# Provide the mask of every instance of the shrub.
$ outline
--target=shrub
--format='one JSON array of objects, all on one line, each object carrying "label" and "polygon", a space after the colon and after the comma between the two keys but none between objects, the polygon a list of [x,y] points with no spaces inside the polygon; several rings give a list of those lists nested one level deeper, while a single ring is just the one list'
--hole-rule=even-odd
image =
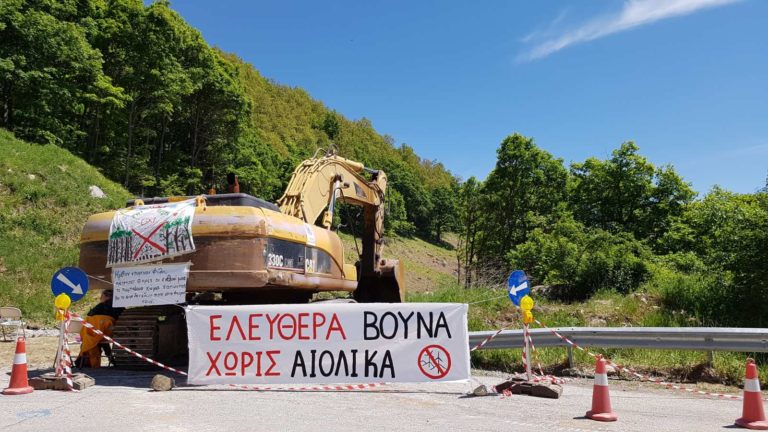
[{"label": "shrub", "polygon": [[568,216],[561,218],[548,232],[540,228],[533,231],[526,242],[514,248],[507,256],[509,263],[514,267],[523,268],[538,282],[552,285],[559,284],[565,286],[573,299],[583,299],[601,289],[612,289],[622,293],[630,292],[640,286],[649,276],[647,262],[653,254],[648,248],[628,234],[612,234],[600,229],[588,229]]}]

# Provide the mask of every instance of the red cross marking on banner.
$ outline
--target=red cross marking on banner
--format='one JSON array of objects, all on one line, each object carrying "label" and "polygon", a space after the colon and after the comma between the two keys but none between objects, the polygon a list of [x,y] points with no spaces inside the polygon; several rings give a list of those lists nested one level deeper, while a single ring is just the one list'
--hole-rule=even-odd
[{"label": "red cross marking on banner", "polygon": [[151,237],[161,228],[162,228],[166,221],[164,221],[159,225],[146,237],[134,229],[131,230],[144,241],[143,242],[136,251],[133,257],[134,261],[137,258],[144,246],[144,245],[148,244],[153,247],[160,251],[161,253],[165,253],[166,249],[151,240]]},{"label": "red cross marking on banner", "polygon": [[442,375],[444,372],[444,370],[440,363],[434,356],[431,351],[427,350],[426,353],[428,356],[430,360],[436,367],[438,371],[438,375]]},{"label": "red cross marking on banner", "polygon": [[[445,377],[451,369],[451,359],[450,355],[446,349],[439,345],[429,345],[420,351],[418,358],[418,366],[421,372],[430,379],[439,379]],[[425,369],[425,364],[434,366],[437,370],[436,374],[430,373],[432,372]],[[421,360],[425,355],[428,359],[428,363]],[[437,358],[432,351],[433,350],[437,351]],[[439,358],[442,353],[445,359]],[[447,363],[444,367],[442,363],[444,361]]]}]

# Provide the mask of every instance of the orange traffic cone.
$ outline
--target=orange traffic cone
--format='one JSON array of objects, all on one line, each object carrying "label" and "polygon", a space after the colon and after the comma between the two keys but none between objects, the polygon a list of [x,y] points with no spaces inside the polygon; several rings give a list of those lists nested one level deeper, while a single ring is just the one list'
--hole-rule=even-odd
[{"label": "orange traffic cone", "polygon": [[12,369],[10,383],[9,387],[3,390],[3,395],[15,395],[31,393],[34,389],[28,384],[27,367],[27,362],[25,348],[25,339],[22,337],[18,337]]},{"label": "orange traffic cone", "polygon": [[596,360],[595,381],[594,381],[592,401],[592,409],[586,413],[586,417],[594,420],[608,422],[617,420],[617,416],[612,410],[610,400],[607,375],[605,366],[606,362],[604,359],[598,356]]},{"label": "orange traffic cone", "polygon": [[760,430],[768,430],[768,423],[765,416],[762,398],[756,365],[753,359],[747,359],[746,372],[744,381],[743,406],[742,417],[736,420],[735,424],[744,428]]}]

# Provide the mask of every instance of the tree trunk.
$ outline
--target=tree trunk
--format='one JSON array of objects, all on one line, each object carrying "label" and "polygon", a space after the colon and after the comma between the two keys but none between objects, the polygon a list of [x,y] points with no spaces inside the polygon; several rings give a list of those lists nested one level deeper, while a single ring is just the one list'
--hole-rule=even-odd
[{"label": "tree trunk", "polygon": [[163,116],[162,119],[160,140],[158,145],[156,154],[155,159],[155,166],[154,175],[157,181],[160,177],[160,167],[162,160],[165,142],[164,139],[166,131],[167,123],[167,116]]},{"label": "tree trunk", "polygon": [[5,86],[3,90],[3,98],[2,115],[0,119],[2,122],[0,125],[10,130],[13,126],[13,118],[12,114],[13,108],[13,84],[9,81]]},{"label": "tree trunk", "polygon": [[100,131],[101,109],[100,107],[96,107],[94,123],[92,130],[92,135],[87,157],[90,164],[93,164],[96,156],[96,151],[97,151],[100,138]]},{"label": "tree trunk", "polygon": [[131,107],[129,112],[128,127],[127,147],[127,151],[124,183],[124,187],[128,188],[128,184],[130,177],[130,172],[131,166],[133,137],[134,133],[134,128],[136,108],[136,103],[135,101],[131,103]]},{"label": "tree trunk", "polygon": [[193,142],[190,163],[190,168],[195,168],[197,161],[198,154],[199,150],[198,146],[199,144],[199,134],[200,112],[199,105],[197,102],[195,105],[195,116],[193,128]]}]

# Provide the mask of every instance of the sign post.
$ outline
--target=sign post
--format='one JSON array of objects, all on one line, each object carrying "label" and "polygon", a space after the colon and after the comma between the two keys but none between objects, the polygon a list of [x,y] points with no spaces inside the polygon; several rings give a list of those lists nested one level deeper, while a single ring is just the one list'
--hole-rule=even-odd
[{"label": "sign post", "polygon": [[521,270],[516,270],[511,273],[508,279],[508,294],[511,301],[517,306],[521,306],[521,299],[529,294],[530,294],[530,287],[526,274]]},{"label": "sign post", "polygon": [[531,360],[530,356],[531,354],[530,347],[530,343],[528,337],[529,325],[524,323],[524,333],[525,343],[524,347],[525,355],[525,362],[526,376],[528,381],[532,380],[531,364]]},{"label": "sign post", "polygon": [[522,312],[524,335],[524,347],[523,356],[525,363],[526,373],[528,381],[532,381],[531,364],[531,352],[529,330],[529,325],[533,320],[533,316],[531,311],[534,305],[534,301],[530,296],[530,285],[524,271],[520,270],[516,270],[511,273],[508,279],[508,294],[511,301],[517,306],[521,308]]},{"label": "sign post", "polygon": [[528,381],[531,381],[532,377],[531,368],[531,347],[529,330],[529,326],[533,319],[531,311],[534,305],[534,301],[527,293],[520,301],[520,306],[523,312],[524,335],[526,366],[526,372]]},{"label": "sign post", "polygon": [[71,302],[80,300],[87,292],[89,287],[87,275],[81,270],[75,267],[66,267],[57,271],[53,276],[51,282],[51,291],[55,297],[54,304],[56,311],[56,319],[60,321],[60,329],[59,342],[55,359],[54,367],[56,376],[61,376],[62,371],[61,366],[62,346],[63,348],[66,320],[66,314]]},{"label": "sign post", "polygon": [[65,294],[69,297],[72,302],[80,300],[88,290],[89,286],[87,275],[81,269],[74,267],[66,267],[57,271],[53,276],[51,282],[51,289],[54,296]]}]

